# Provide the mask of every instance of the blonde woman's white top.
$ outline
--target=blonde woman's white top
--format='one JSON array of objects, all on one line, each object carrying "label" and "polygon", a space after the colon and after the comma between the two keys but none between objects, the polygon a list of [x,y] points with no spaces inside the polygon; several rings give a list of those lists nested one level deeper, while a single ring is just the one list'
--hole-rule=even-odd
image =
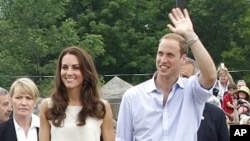
[{"label": "blonde woman's white top", "polygon": [[16,130],[17,140],[20,141],[37,141],[38,139],[38,135],[37,128],[41,127],[40,126],[40,118],[37,116],[33,114],[32,113],[32,118],[30,128],[29,128],[27,136],[25,134],[24,130],[19,125],[15,119],[16,118],[13,118],[14,122],[15,130]]}]

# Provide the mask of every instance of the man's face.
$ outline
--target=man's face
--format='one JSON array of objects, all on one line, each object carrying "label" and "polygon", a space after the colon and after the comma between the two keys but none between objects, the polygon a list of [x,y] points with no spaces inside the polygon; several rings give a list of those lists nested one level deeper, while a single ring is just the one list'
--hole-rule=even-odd
[{"label": "man's face", "polygon": [[188,78],[193,75],[195,74],[195,70],[193,64],[187,63],[189,64],[183,64],[181,70],[181,77],[185,77]]},{"label": "man's face", "polygon": [[1,123],[8,120],[12,111],[11,105],[10,103],[10,99],[8,95],[0,95],[0,123]]},{"label": "man's face", "polygon": [[180,72],[181,67],[184,62],[183,56],[181,56],[180,51],[180,47],[179,43],[175,40],[171,39],[163,39],[159,45],[158,48],[156,59],[156,67],[159,75],[162,76],[170,78],[171,77],[178,77]]}]

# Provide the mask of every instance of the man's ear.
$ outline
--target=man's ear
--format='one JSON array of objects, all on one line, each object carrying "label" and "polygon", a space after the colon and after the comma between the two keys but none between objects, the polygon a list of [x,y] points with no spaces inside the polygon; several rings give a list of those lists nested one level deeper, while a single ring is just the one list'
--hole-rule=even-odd
[{"label": "man's ear", "polygon": [[187,57],[186,53],[185,55],[184,53],[181,58],[182,65],[185,64]]}]

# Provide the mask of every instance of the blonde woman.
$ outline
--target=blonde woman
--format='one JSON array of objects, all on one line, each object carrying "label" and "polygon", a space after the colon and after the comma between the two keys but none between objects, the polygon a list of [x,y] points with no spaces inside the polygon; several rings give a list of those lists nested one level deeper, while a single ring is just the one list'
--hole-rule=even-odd
[{"label": "blonde woman", "polygon": [[217,96],[218,98],[221,102],[222,104],[224,94],[226,94],[224,93],[228,91],[228,89],[227,88],[229,84],[234,83],[234,79],[233,78],[228,70],[229,69],[225,66],[223,67],[219,66],[217,69],[218,76],[218,80],[217,83],[216,88],[218,88],[218,91],[216,95],[215,93],[216,98]]},{"label": "blonde woman", "polygon": [[33,81],[31,79],[27,78],[20,78],[13,82],[11,86],[9,93],[11,99],[11,103],[13,110],[13,118],[7,121],[0,125],[0,137],[1,141],[38,141],[38,131],[40,124],[40,122],[39,117],[33,114],[33,108],[35,107],[37,98],[38,98],[39,92],[37,87]]}]

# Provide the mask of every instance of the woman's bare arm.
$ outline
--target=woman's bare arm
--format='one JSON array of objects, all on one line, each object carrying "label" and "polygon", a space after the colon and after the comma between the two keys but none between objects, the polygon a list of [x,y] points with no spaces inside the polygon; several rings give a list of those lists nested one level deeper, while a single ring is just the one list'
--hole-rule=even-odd
[{"label": "woman's bare arm", "polygon": [[101,129],[102,131],[101,130],[103,141],[115,141],[115,137],[113,125],[112,120],[113,122],[113,116],[110,104],[108,102],[104,102],[106,111],[105,119],[104,117],[103,122]]},{"label": "woman's bare arm", "polygon": [[41,104],[39,118],[40,116],[40,123],[39,136],[39,140],[42,141],[50,141],[50,133],[51,127],[45,115],[45,113],[48,108],[48,99],[44,99]]}]

